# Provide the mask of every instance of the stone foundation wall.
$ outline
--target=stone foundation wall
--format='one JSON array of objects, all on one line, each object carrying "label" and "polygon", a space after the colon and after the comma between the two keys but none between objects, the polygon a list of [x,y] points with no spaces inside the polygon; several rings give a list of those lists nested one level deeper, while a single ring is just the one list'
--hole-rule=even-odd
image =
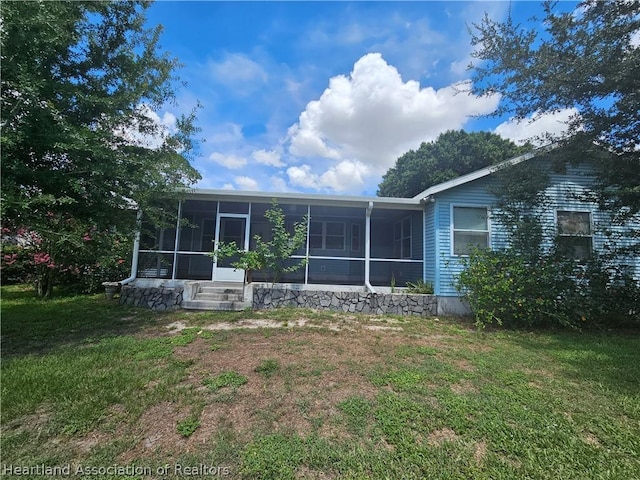
[{"label": "stone foundation wall", "polygon": [[120,303],[140,307],[149,308],[153,310],[161,311],[178,309],[182,303],[184,287],[138,287],[125,285],[121,287],[120,299]]},{"label": "stone foundation wall", "polygon": [[376,314],[419,315],[424,316],[437,314],[437,297],[433,295],[399,294],[374,294],[362,292],[348,291],[294,290],[275,288],[274,289],[259,287],[253,289],[253,309],[263,309],[283,307],[295,307],[330,310],[355,313]]}]

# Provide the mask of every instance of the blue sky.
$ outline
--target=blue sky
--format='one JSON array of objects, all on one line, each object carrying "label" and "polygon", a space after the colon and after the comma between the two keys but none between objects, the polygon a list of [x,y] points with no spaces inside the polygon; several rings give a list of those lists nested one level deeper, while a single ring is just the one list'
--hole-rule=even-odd
[{"label": "blue sky", "polygon": [[[460,82],[468,82],[472,74],[466,70],[472,49],[466,26],[479,21],[486,11],[492,19],[503,20],[509,14],[521,21],[541,12],[538,2],[265,2],[156,1],[146,14],[150,25],[163,24],[161,47],[183,63],[178,76],[188,84],[178,90],[178,103],[156,112],[162,123],[170,124],[176,114],[186,113],[199,102],[198,123],[203,141],[192,161],[204,179],[196,186],[202,188],[272,191],[296,191],[356,195],[374,195],[382,176],[401,154],[435,138],[446,129],[490,130],[517,141],[548,130],[559,131],[570,112],[560,112],[531,124],[510,122],[508,118],[476,118],[494,111],[500,98],[478,98],[459,92]],[[575,5],[566,1],[560,8],[571,9]]]}]

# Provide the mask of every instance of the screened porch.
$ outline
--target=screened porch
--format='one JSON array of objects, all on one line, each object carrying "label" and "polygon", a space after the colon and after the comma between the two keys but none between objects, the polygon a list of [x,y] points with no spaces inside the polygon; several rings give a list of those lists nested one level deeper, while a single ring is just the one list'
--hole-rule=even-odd
[{"label": "screened porch", "polygon": [[[292,231],[295,222],[305,222],[307,230],[306,244],[297,251],[289,262],[296,263],[307,257],[308,263],[295,272],[287,273],[279,281],[283,283],[349,285],[364,285],[368,282],[374,286],[404,286],[407,281],[415,281],[423,277],[423,212],[418,205],[399,205],[383,201],[379,204],[359,198],[353,201],[344,200],[305,202],[303,198],[277,198],[278,204],[285,214],[287,228]],[[271,225],[264,215],[271,206],[271,198],[265,195],[252,198],[234,199],[198,195],[182,201],[176,207],[178,219],[174,227],[153,229],[145,227],[138,250],[138,277],[180,280],[243,281],[244,273],[231,267],[232,259],[217,262],[209,255],[217,242],[234,242],[240,248],[253,249],[256,235],[267,241],[271,239]],[[253,272],[253,281],[272,281],[268,272]]]}]

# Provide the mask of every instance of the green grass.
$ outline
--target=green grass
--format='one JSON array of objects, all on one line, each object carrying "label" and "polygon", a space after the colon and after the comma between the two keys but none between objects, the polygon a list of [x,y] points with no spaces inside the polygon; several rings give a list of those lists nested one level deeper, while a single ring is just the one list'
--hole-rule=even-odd
[{"label": "green grass", "polygon": [[[359,479],[379,478],[402,479],[640,479],[640,339],[637,332],[610,333],[479,331],[453,319],[401,318],[402,333],[367,332],[356,328],[369,322],[366,316],[349,317],[326,313],[298,313],[322,326],[327,322],[351,325],[355,330],[335,332],[322,328],[224,331],[210,332],[207,325],[255,316],[289,322],[296,320],[293,311],[188,314],[181,312],[159,314],[120,306],[99,296],[57,298],[50,302],[38,301],[24,288],[2,287],[2,442],[3,465],[64,465],[71,462],[94,466],[134,463],[155,468],[167,463],[194,466],[204,464],[227,469],[228,478],[265,479],[326,478]],[[139,446],[163,436],[145,431],[164,421],[176,439],[144,449]],[[180,319],[189,327],[170,336],[165,326]],[[164,408],[167,416],[148,417],[153,408]]]}]

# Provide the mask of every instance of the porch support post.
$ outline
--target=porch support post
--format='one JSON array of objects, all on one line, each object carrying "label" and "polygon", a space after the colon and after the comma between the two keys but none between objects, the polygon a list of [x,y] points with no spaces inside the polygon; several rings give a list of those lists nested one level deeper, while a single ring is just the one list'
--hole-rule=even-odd
[{"label": "porch support post", "polygon": [[311,219],[310,214],[310,203],[307,206],[307,225],[306,246],[306,250],[305,254],[306,258],[305,270],[304,285],[308,284],[309,264],[309,260],[310,242],[309,238],[310,232],[310,223]]},{"label": "porch support post", "polygon": [[174,246],[173,265],[172,271],[172,275],[171,279],[174,280],[176,279],[178,253],[179,245],[180,225],[181,221],[182,203],[182,199],[178,203],[178,210],[177,215],[176,230]]},{"label": "porch support post", "polygon": [[[214,239],[214,252],[218,247],[219,240],[220,218],[220,199],[218,199],[216,207],[216,219]],[[217,266],[217,257],[214,257],[212,268],[212,273],[211,280],[215,282],[215,274]]]},{"label": "porch support post", "polygon": [[370,201],[366,209],[365,234],[365,285],[371,293],[375,293],[374,289],[370,283],[370,261],[371,239],[371,215],[374,205],[372,201]]}]

